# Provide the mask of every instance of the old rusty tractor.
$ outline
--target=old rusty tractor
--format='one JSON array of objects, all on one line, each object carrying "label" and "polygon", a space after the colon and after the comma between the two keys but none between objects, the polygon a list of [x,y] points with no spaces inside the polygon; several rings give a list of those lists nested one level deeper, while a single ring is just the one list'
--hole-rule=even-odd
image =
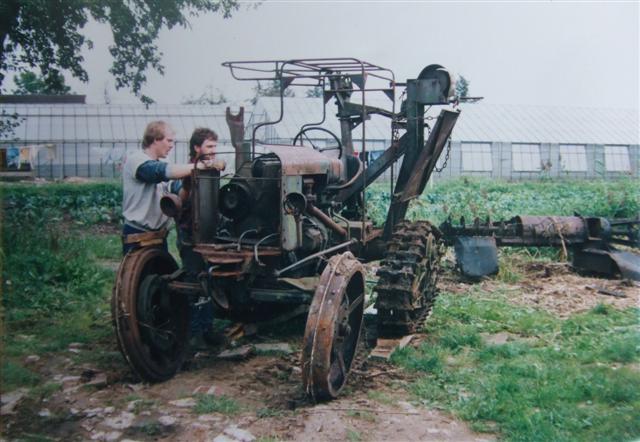
[{"label": "old rusty tractor", "polygon": [[[189,345],[189,301],[205,297],[213,299],[218,317],[246,323],[261,323],[277,317],[308,312],[301,354],[303,386],[314,400],[335,398],[344,386],[358,349],[365,306],[365,274],[363,263],[382,259],[375,290],[379,337],[401,336],[412,332],[425,317],[435,297],[437,272],[443,244],[439,230],[426,221],[409,222],[404,219],[410,201],[421,195],[460,113],[454,107],[452,76],[441,65],[428,65],[416,78],[397,83],[392,70],[351,58],[224,62],[236,80],[275,81],[280,88],[280,118],[254,125],[250,139],[244,136],[243,112],[227,115],[235,157],[235,171],[226,175],[207,169],[192,171],[190,201],[192,210],[193,248],[207,263],[194,280],[188,280],[172,257],[159,248],[144,247],[128,254],[120,265],[113,297],[113,317],[120,348],[133,370],[145,380],[162,381],[172,377],[181,366]],[[282,121],[285,110],[284,90],[292,86],[315,87],[322,90],[323,120],[304,124],[289,145],[260,143],[257,135]],[[383,226],[374,226],[367,215],[368,207],[365,189],[387,170],[391,171],[390,206]],[[367,161],[367,121],[374,116],[390,119],[391,145],[373,161]],[[331,132],[326,127],[327,103],[335,102],[340,133]],[[425,120],[426,107],[444,105],[430,127]],[[389,103],[387,108],[366,104],[373,93]],[[319,133],[333,142],[317,143]],[[176,213],[177,208],[168,204],[167,213]]]}]

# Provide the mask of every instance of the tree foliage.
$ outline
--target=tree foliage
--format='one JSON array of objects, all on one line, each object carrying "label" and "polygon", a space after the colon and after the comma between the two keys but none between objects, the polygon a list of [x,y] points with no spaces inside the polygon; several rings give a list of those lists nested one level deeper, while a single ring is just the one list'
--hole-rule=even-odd
[{"label": "tree foliage", "polygon": [[22,72],[13,79],[17,87],[13,91],[14,94],[19,95],[31,95],[35,94],[58,95],[62,95],[71,94],[71,88],[66,85],[64,76],[60,74],[56,77],[51,78],[47,81],[41,76],[36,75],[34,72],[26,71],[27,72]]},{"label": "tree foliage", "polygon": [[198,97],[191,96],[186,98],[182,100],[181,104],[190,105],[216,105],[223,104],[228,102],[228,100],[220,90],[216,88],[215,91],[210,84],[203,93]]},{"label": "tree foliage", "polygon": [[[258,81],[257,85],[253,88],[254,94],[254,98],[252,99],[252,103],[255,104],[259,97],[280,97],[281,93],[281,84],[279,80],[275,79],[264,85]],[[294,97],[295,93],[290,89],[286,88],[283,92],[283,97]]]},{"label": "tree foliage", "polygon": [[469,87],[470,83],[464,76],[460,75],[459,75],[455,85],[456,95],[461,98],[467,97],[469,93]]},{"label": "tree foliage", "polygon": [[4,138],[12,138],[15,134],[15,129],[23,122],[24,118],[19,116],[16,112],[10,113],[3,109],[0,112],[0,135]]},{"label": "tree foliage", "polygon": [[140,0],[132,1],[110,0],[1,0],[0,5],[0,88],[8,71],[22,72],[38,68],[42,73],[44,82],[49,85],[55,84],[64,69],[85,83],[89,76],[83,66],[82,49],[94,47],[92,41],[82,34],[83,29],[90,19],[110,26],[114,42],[109,48],[113,61],[109,72],[114,76],[116,89],[127,88],[144,101],[149,102],[150,98],[142,94],[141,90],[147,79],[147,72],[152,69],[162,74],[164,70],[161,60],[162,54],[155,43],[161,29],[189,25],[187,18],[201,13],[219,12],[227,19],[238,6],[238,0]]},{"label": "tree foliage", "polygon": [[323,97],[323,87],[321,86],[315,86],[315,87],[306,91],[306,97],[309,98],[316,98]]}]

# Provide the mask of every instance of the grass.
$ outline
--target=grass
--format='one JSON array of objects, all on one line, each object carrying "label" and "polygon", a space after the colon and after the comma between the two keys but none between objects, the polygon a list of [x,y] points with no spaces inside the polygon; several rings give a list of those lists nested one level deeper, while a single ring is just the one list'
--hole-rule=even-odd
[{"label": "grass", "polygon": [[284,411],[279,409],[267,407],[263,407],[256,410],[256,416],[261,419],[266,418],[276,417],[280,417],[284,415]]},{"label": "grass", "polygon": [[376,390],[371,390],[367,392],[368,398],[384,405],[392,406],[396,404],[397,401],[391,397],[391,396],[384,392]]},{"label": "grass", "polygon": [[90,257],[97,260],[112,260],[121,258],[121,254],[122,246],[121,239],[119,234],[103,234],[98,236],[92,235],[84,235],[80,237],[78,245],[87,250]]},{"label": "grass", "polygon": [[154,399],[136,399],[133,403],[133,407],[132,412],[137,415],[144,411],[149,410],[153,408],[158,405],[158,401]]},{"label": "grass", "polygon": [[359,411],[349,410],[351,411],[347,411],[346,416],[350,417],[351,418],[362,420],[369,422],[375,422],[376,420],[376,415],[368,411]]},{"label": "grass", "polygon": [[352,442],[358,442],[362,440],[362,436],[361,433],[355,430],[351,429],[347,429],[346,435],[347,441]]},{"label": "grass", "polygon": [[10,321],[28,321],[35,315],[87,310],[98,304],[113,281],[113,273],[97,265],[94,256],[105,257],[103,245],[95,253],[90,246],[98,241],[88,242],[72,234],[68,236],[52,225],[47,230],[26,226],[16,220],[6,220],[4,227],[4,248],[9,251],[3,263],[3,296],[2,301]]},{"label": "grass", "polygon": [[30,392],[30,396],[35,399],[40,400],[48,398],[56,392],[62,390],[62,384],[55,382],[45,382],[47,383],[41,384],[34,388]]},{"label": "grass", "polygon": [[222,395],[218,396],[212,395],[201,394],[196,396],[196,404],[193,410],[198,414],[220,413],[227,415],[233,415],[239,413],[242,408],[238,402],[232,398]]},{"label": "grass", "polygon": [[153,437],[154,436],[158,436],[162,434],[163,430],[162,426],[156,422],[146,422],[136,428],[139,432],[145,435]]},{"label": "grass", "polygon": [[[21,363],[26,355],[64,351],[72,341],[91,345],[112,339],[109,303],[110,293],[114,278],[114,271],[99,265],[102,260],[119,260],[121,256],[119,235],[96,233],[105,230],[92,227],[97,223],[112,222],[115,216],[97,216],[114,212],[120,203],[121,193],[114,184],[29,186],[12,184],[0,186],[3,198],[2,241],[2,263],[3,353],[2,388],[4,392],[22,386],[44,388],[37,376]],[[79,363],[98,358],[99,352],[87,350],[71,357]],[[114,231],[113,223],[106,231]]]},{"label": "grass", "polygon": [[[415,397],[428,405],[442,407],[471,422],[474,429],[485,431],[498,431],[505,440],[630,440],[640,436],[640,373],[630,365],[640,360],[640,335],[637,325],[639,309],[630,309],[622,311],[600,305],[588,312],[574,315],[565,321],[554,318],[542,311],[510,305],[506,293],[486,293],[476,289],[474,293],[463,295],[444,294],[439,297],[427,326],[428,340],[418,348],[406,348],[394,353],[392,361],[408,370],[424,374],[408,387]],[[517,338],[500,345],[485,344],[481,333],[508,332]]]},{"label": "grass", "polygon": [[256,442],[279,442],[282,440],[275,436],[261,436],[256,439]]},{"label": "grass", "polygon": [[41,381],[41,377],[37,374],[21,365],[9,359],[4,359],[1,366],[2,368],[2,383],[3,391],[11,391],[17,389],[18,387],[33,386],[37,385]]}]

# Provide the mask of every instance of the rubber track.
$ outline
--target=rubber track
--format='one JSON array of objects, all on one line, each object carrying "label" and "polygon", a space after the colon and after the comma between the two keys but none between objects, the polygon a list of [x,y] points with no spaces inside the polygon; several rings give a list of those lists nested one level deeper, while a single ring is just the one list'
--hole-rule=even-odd
[{"label": "rubber track", "polygon": [[[426,220],[413,222],[403,221],[397,225],[391,239],[387,244],[387,251],[377,274],[379,279],[375,289],[377,296],[375,307],[378,313],[378,334],[381,338],[402,336],[413,333],[422,325],[437,295],[437,279],[439,271],[439,264],[443,249],[440,232]],[[426,281],[420,282],[420,278],[426,278]]]}]

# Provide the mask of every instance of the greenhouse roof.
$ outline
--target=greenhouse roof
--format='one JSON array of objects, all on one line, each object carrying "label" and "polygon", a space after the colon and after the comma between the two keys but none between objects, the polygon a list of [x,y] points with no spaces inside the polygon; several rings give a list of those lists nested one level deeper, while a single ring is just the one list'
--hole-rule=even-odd
[{"label": "greenhouse roof", "polygon": [[[140,140],[146,124],[153,120],[161,119],[170,123],[176,131],[177,139],[186,141],[194,128],[204,126],[213,128],[223,141],[230,137],[225,118],[226,105],[95,105],[73,104],[1,104],[0,109],[9,114],[17,113],[22,120],[11,139],[16,138],[24,142],[91,141],[115,142]],[[619,109],[489,104],[480,102],[460,104],[462,112],[452,138],[457,141],[502,142],[519,143],[614,144],[635,145],[640,144],[639,114],[637,109]],[[284,140],[293,138],[304,124],[322,121],[323,112],[322,99],[297,97],[284,99],[285,112],[281,122],[258,134],[258,138],[267,136]],[[245,121],[248,137],[253,125],[261,122],[277,120],[280,114],[280,99],[272,97],[261,97],[256,104],[245,107]],[[366,140],[390,140],[390,119],[373,114],[366,124]],[[326,106],[326,122],[321,125],[339,135],[340,129],[335,116],[336,110],[332,99]],[[392,102],[384,97],[373,100],[368,99],[367,104],[391,110]],[[360,126],[354,130],[353,139],[360,139],[362,135]],[[436,116],[439,109],[434,106],[427,115]]]}]

